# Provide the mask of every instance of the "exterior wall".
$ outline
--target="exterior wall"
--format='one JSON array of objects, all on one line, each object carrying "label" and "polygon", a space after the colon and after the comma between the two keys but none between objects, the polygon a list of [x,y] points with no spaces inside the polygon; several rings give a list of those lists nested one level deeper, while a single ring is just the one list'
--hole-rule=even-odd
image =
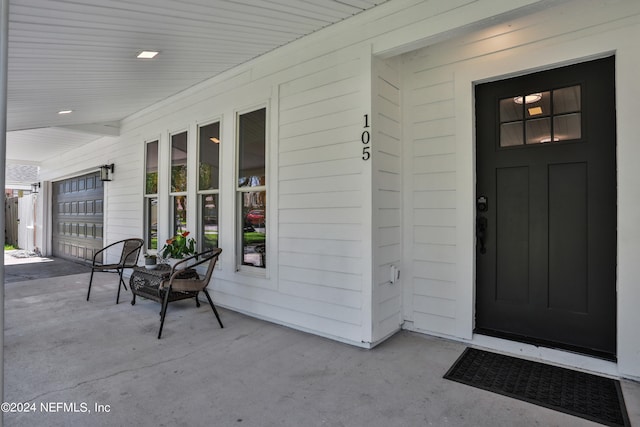
[{"label": "exterior wall", "polygon": [[[504,13],[514,16],[525,13],[524,7],[541,3],[536,0],[460,0],[438,3],[416,0],[395,0],[281,48],[122,120],[120,137],[105,138],[59,158],[49,160],[42,165],[42,177],[47,182],[83,173],[105,163],[115,163],[114,180],[105,186],[105,243],[143,234],[144,142],[159,139],[159,242],[169,237],[169,154],[171,133],[187,130],[189,151],[188,208],[188,230],[197,230],[196,177],[197,126],[217,119],[221,122],[221,169],[219,223],[219,244],[224,250],[212,284],[215,299],[224,306],[272,321],[368,348],[398,328],[402,288],[385,284],[389,265],[400,260],[399,195],[399,130],[393,121],[398,121],[398,70],[393,61],[377,62],[375,74],[372,70],[372,53],[389,55],[408,50],[414,44],[436,39]],[[267,223],[268,267],[263,275],[237,271],[235,179],[237,113],[267,106]],[[362,161],[362,119],[367,113],[372,119],[374,161]]]},{"label": "exterior wall", "polygon": [[[640,155],[637,138],[640,128],[633,115],[640,107],[637,76],[640,70],[640,56],[634,41],[640,39],[640,3],[633,1],[589,1],[565,2],[522,18],[504,21],[456,39],[403,55],[403,88],[406,92],[403,103],[405,204],[405,249],[407,270],[405,296],[413,305],[405,304],[406,326],[411,329],[460,339],[505,349],[508,345],[496,340],[487,340],[473,335],[475,264],[474,235],[475,201],[475,182],[473,84],[609,55],[615,52],[617,65],[618,241],[618,362],[613,368],[614,373],[630,377],[640,377],[640,339],[633,329],[640,321],[640,313],[636,307],[640,299],[638,254],[640,250],[640,231],[636,221],[640,216],[640,188],[632,183],[639,181],[636,162]],[[523,345],[511,345],[508,349],[538,357],[560,359],[545,350]],[[603,366],[585,364],[587,369],[608,370]]]},{"label": "exterior wall", "polygon": [[[168,237],[169,209],[168,188],[169,134],[188,129],[190,154],[196,152],[197,125],[216,118],[221,120],[222,135],[219,245],[225,249],[213,285],[216,299],[224,306],[327,336],[365,346],[399,328],[400,287],[388,288],[383,280],[388,264],[399,261],[398,212],[387,219],[382,208],[372,215],[372,168],[376,170],[375,201],[397,210],[399,203],[398,125],[381,125],[377,132],[389,134],[391,141],[381,139],[375,166],[361,159],[360,137],[363,114],[372,117],[371,45],[388,39],[405,44],[407,19],[414,25],[437,19],[453,28],[491,15],[476,14],[477,1],[464,10],[463,1],[436,9],[420,1],[401,1],[378,8],[367,14],[306,38],[124,120],[121,137],[111,143],[97,142],[78,151],[71,160],[66,157],[48,162],[42,175],[52,181],[64,174],[78,173],[88,165],[116,163],[115,181],[107,183],[105,198],[107,223],[105,229],[107,242],[142,233],[143,142],[159,138],[161,181],[159,185],[159,242]],[[268,111],[268,266],[264,277],[236,272],[235,247],[235,118],[238,111],[264,105]],[[196,229],[195,156],[190,159],[188,229]],[[397,74],[381,67],[381,73],[391,85],[380,86],[380,93],[393,89]],[[495,10],[505,11],[534,1],[509,2],[493,2]],[[423,29],[415,34],[427,38],[434,33]],[[387,117],[399,121],[398,108]],[[376,108],[384,109],[388,106],[376,98]],[[406,17],[399,20],[392,12],[398,10]],[[375,250],[370,230],[376,227]],[[372,225],[374,216],[380,224]]]},{"label": "exterior wall", "polygon": [[378,342],[400,329],[403,323],[402,312],[402,282],[398,280],[391,280],[392,268],[402,269],[402,178],[401,174],[402,152],[400,77],[398,61],[384,60],[374,57],[372,87],[372,134],[374,149],[371,159],[372,163],[373,213],[373,266],[374,270],[373,289],[373,341]]},{"label": "exterior wall", "polygon": [[136,183],[142,182],[140,166],[142,161],[141,152],[137,145],[129,144],[127,140],[108,137],[103,137],[90,144],[74,149],[74,151],[47,161],[41,168],[40,175],[43,185],[39,194],[39,201],[38,208],[48,212],[37,225],[42,224],[42,230],[38,231],[36,240],[43,254],[49,255],[52,251],[51,238],[52,182],[98,170],[100,165],[115,163],[116,167],[115,179],[111,182],[106,182],[104,186],[104,245],[129,237],[140,237],[142,233],[142,221],[137,207],[140,203],[141,192]]},{"label": "exterior wall", "polygon": [[470,338],[470,331],[457,311],[458,295],[457,270],[458,256],[456,245],[457,232],[456,203],[457,186],[453,71],[433,71],[413,68],[416,61],[406,59],[405,92],[403,108],[405,139],[404,169],[405,173],[405,253],[409,255],[406,264],[405,299],[412,303],[405,305],[405,317],[408,328],[428,332]]}]

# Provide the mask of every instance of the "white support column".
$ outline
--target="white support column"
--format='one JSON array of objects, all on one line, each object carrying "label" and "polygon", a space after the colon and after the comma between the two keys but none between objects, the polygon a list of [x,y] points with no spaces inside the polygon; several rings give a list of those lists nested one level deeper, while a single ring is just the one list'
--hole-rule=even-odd
[{"label": "white support column", "polygon": [[[0,175],[0,187],[4,192],[5,182],[6,160],[6,139],[7,105],[7,85],[8,63],[8,28],[9,0],[0,0],[0,104],[0,170],[3,171]],[[4,401],[4,357],[2,349],[4,348],[4,245],[3,246],[3,259],[0,263],[0,275],[3,279],[3,288],[0,294],[0,335],[0,401]],[[5,224],[5,209],[0,209],[0,224]],[[0,227],[0,235],[4,244],[5,234],[4,227]],[[0,425],[2,425],[2,418],[0,418]]]}]

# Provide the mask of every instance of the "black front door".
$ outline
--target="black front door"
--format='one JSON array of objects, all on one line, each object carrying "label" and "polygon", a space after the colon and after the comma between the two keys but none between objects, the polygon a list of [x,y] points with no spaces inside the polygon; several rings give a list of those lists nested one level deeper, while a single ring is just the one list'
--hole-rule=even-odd
[{"label": "black front door", "polygon": [[615,57],[602,59],[476,86],[477,177],[476,332],[570,349],[614,359],[616,350],[616,272]]}]

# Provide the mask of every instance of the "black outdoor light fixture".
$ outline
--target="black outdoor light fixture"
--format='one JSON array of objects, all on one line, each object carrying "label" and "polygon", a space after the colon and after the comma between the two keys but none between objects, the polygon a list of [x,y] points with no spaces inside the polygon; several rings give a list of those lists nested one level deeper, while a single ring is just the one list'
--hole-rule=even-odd
[{"label": "black outdoor light fixture", "polygon": [[114,171],[115,167],[113,163],[109,165],[104,165],[100,166],[100,180],[103,181],[111,181],[112,179],[112,175]]},{"label": "black outdoor light fixture", "polygon": [[31,184],[31,192],[34,193],[38,193],[41,186],[40,182],[35,183]]}]

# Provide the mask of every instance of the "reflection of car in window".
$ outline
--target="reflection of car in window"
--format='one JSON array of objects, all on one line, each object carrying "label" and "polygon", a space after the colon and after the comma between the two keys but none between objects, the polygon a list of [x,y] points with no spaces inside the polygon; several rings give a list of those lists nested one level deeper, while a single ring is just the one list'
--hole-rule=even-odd
[{"label": "reflection of car in window", "polygon": [[245,224],[256,226],[265,225],[265,213],[264,209],[253,209],[248,212],[245,217]]}]

